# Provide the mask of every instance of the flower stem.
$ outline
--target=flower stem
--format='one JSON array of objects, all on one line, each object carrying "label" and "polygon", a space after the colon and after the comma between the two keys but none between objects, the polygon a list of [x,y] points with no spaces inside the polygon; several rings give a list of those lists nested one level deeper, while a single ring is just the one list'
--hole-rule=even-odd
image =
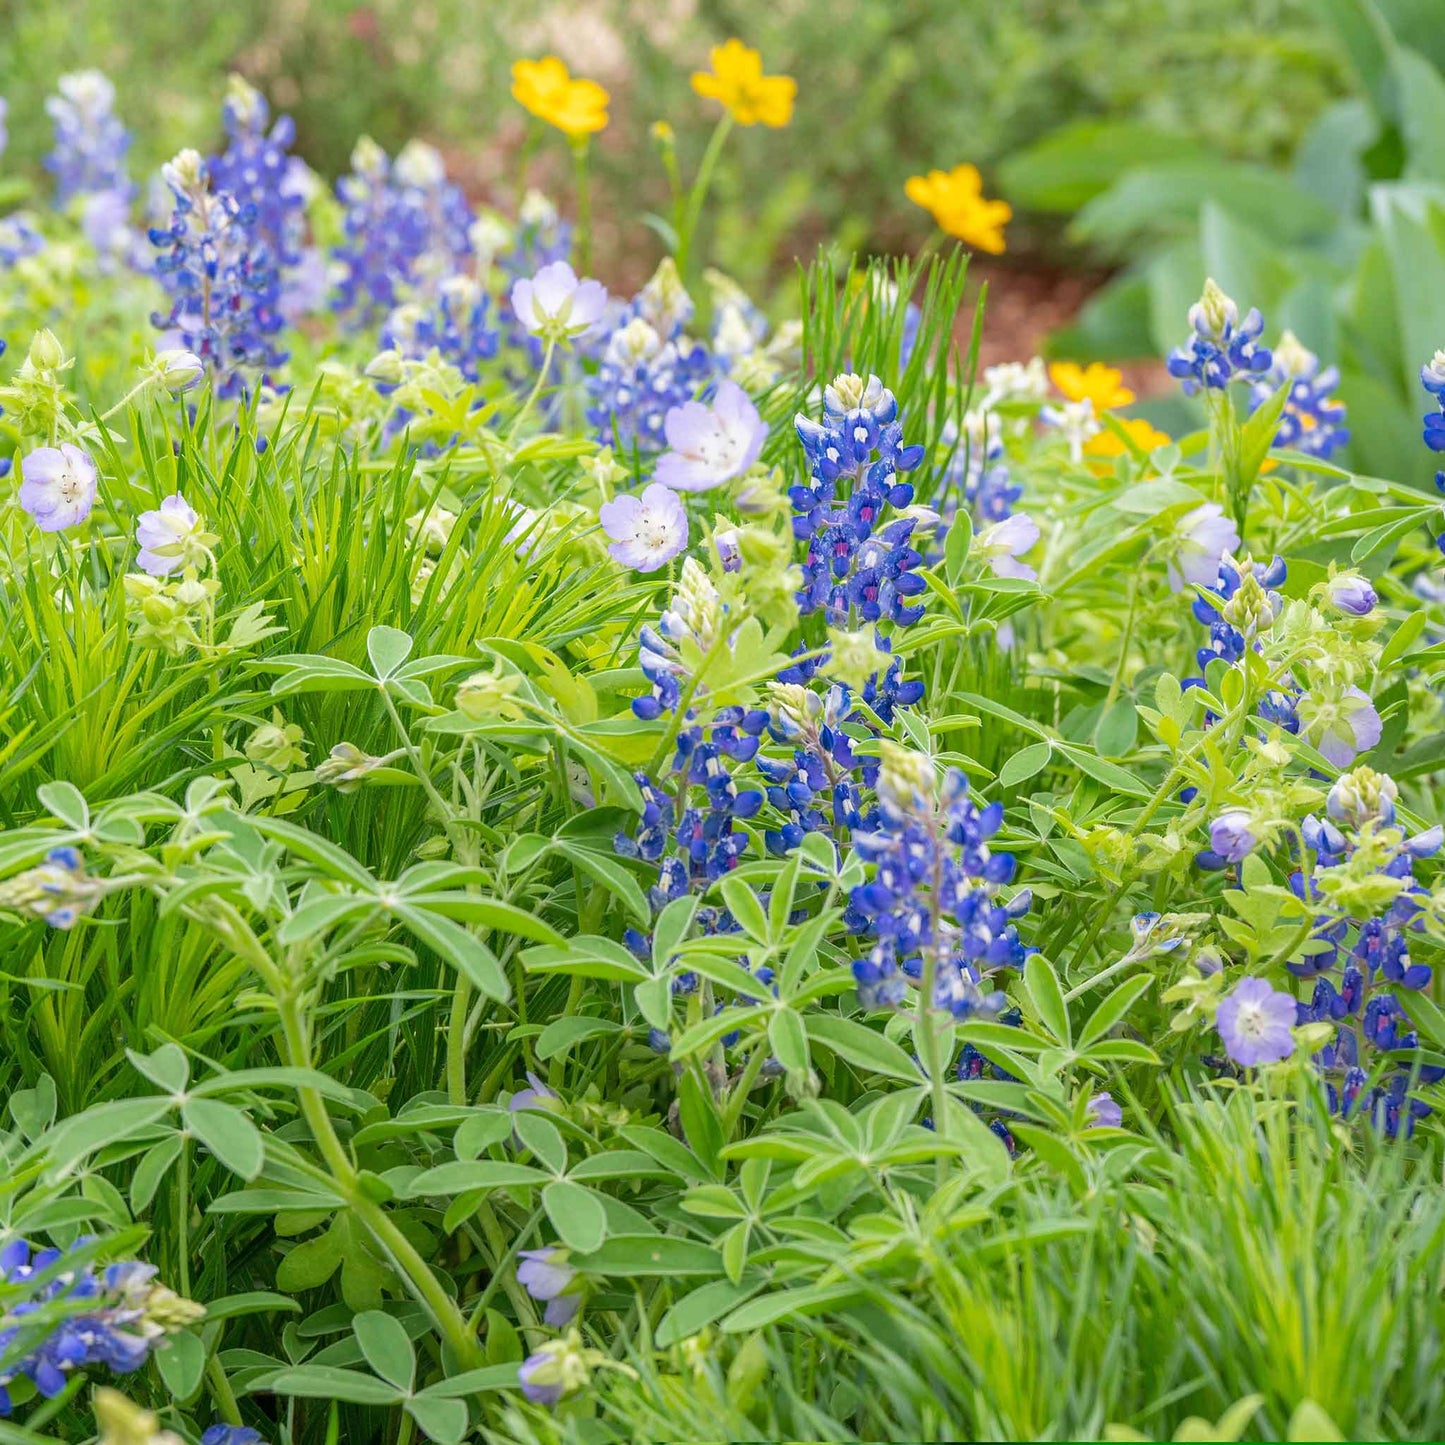
[{"label": "flower stem", "polygon": [[578,264],[579,271],[585,275],[590,267],[591,253],[591,217],[589,155],[590,148],[588,136],[573,139],[572,145],[577,196],[577,227],[576,231]]},{"label": "flower stem", "polygon": [[701,160],[693,186],[688,196],[678,239],[677,262],[679,273],[686,282],[689,262],[695,232],[721,150],[734,124],[731,113],[727,113],[719,120]]}]

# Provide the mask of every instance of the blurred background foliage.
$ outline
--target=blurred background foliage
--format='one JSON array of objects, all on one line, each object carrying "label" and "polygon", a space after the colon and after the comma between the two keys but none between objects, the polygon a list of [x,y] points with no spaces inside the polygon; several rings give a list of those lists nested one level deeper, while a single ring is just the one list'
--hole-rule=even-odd
[{"label": "blurred background foliage", "polygon": [[[749,0],[151,0],[140,6],[81,0],[58,6],[0,0],[0,93],[10,100],[8,170],[36,178],[50,135],[43,100],[62,71],[94,64],[118,80],[120,112],[136,132],[135,173],[150,173],[179,143],[214,146],[225,74],[237,68],[297,121],[299,152],[326,178],[344,171],[354,139],[364,131],[393,151],[414,134],[436,143],[473,197],[512,208],[522,173],[570,206],[569,158],[554,136],[530,149],[525,116],[508,94],[512,59],[552,51],[613,91],[612,122],[597,149],[597,270],[618,290],[640,283],[662,251],[638,217],[666,207],[666,183],[649,131],[659,118],[673,124],[685,175],[695,166],[714,116],[687,84],[711,44],[735,34],[761,50],[769,70],[797,76],[800,102],[787,130],[745,129],[728,146],[709,210],[711,256],[758,295],[826,240],[841,248],[901,253],[920,245],[930,224],[903,196],[903,180],[918,171],[972,160],[1016,211],[1007,256],[975,269],[994,285],[984,360],[1033,352],[1122,361],[1158,357],[1181,338],[1184,313],[1206,273],[1341,368],[1355,436],[1349,465],[1431,484],[1417,437],[1417,367],[1445,338],[1445,40],[1440,0]],[[1161,425],[1185,422],[1159,367],[1129,373]]]}]

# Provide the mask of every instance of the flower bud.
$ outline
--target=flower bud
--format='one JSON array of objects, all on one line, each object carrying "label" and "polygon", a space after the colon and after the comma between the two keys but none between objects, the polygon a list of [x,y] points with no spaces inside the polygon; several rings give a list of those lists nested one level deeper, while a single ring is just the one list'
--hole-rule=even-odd
[{"label": "flower bud", "polygon": [[273,711],[272,722],[258,725],[245,742],[244,753],[250,762],[282,772],[304,765],[306,758],[305,749],[301,746],[304,736],[303,730],[296,724],[287,724],[279,711]]},{"label": "flower bud", "polygon": [[1377,595],[1367,579],[1357,572],[1347,571],[1338,573],[1331,577],[1325,585],[1326,593],[1331,604],[1340,611],[1350,615],[1363,616],[1372,611],[1377,601]]},{"label": "flower bud", "polygon": [[333,747],[329,756],[318,765],[315,771],[316,781],[321,784],[334,786],[338,792],[347,793],[355,790],[368,773],[384,765],[385,759],[364,752],[348,742],[342,742]]},{"label": "flower bud", "polygon": [[153,377],[164,389],[176,395],[183,393],[197,384],[205,374],[205,365],[195,353],[182,348],[172,348],[161,351],[155,356],[151,369]]},{"label": "flower bud", "polygon": [[520,685],[520,677],[497,670],[475,672],[458,685],[455,694],[456,708],[475,722],[500,719],[515,720],[521,716],[521,710],[513,699]]},{"label": "flower bud", "polygon": [[28,362],[33,369],[41,371],[53,370],[62,366],[66,360],[63,348],[53,332],[47,328],[36,332],[31,341],[28,353]]},{"label": "flower bud", "polygon": [[1328,794],[1326,808],[1330,818],[1359,829],[1372,819],[1387,826],[1394,821],[1398,788],[1393,778],[1362,764],[1337,779]]}]

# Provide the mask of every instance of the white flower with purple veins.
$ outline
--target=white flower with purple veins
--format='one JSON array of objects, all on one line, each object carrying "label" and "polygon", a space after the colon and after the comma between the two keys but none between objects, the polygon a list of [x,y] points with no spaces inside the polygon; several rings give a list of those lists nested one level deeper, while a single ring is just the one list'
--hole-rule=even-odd
[{"label": "white flower with purple veins", "polygon": [[526,329],[545,340],[565,342],[583,335],[602,319],[608,298],[605,288],[595,280],[578,278],[570,265],[562,260],[542,267],[534,277],[520,279],[512,286],[511,303],[517,318]]},{"label": "white flower with purple veins", "polygon": [[1016,513],[1011,516],[986,528],[973,541],[973,551],[997,576],[1033,580],[1038,575],[1033,567],[1018,560],[1038,542],[1040,534],[1038,526],[1027,513]]},{"label": "white flower with purple veins", "polygon": [[654,482],[644,489],[640,496],[622,495],[602,505],[599,511],[599,519],[612,544],[608,549],[610,555],[621,564],[643,572],[655,571],[674,559],[685,549],[688,539],[688,519],[682,499],[667,486]]},{"label": "white flower with purple veins", "polygon": [[1292,1032],[1297,1016],[1296,1001],[1291,994],[1274,990],[1263,978],[1246,977],[1218,1004],[1215,1023],[1228,1055],[1237,1064],[1249,1066],[1280,1061],[1290,1056],[1294,1047]]},{"label": "white flower with purple veins", "polygon": [[674,490],[699,493],[744,475],[758,459],[769,429],[745,391],[732,380],[722,380],[711,406],[693,400],[667,411],[664,426],[669,448],[658,460],[655,471],[656,481]]},{"label": "white flower with purple veins", "polygon": [[1251,814],[1243,809],[1228,809],[1216,817],[1210,824],[1210,847],[1212,852],[1227,863],[1238,863],[1251,853],[1258,844],[1258,838],[1254,830],[1254,821]]},{"label": "white flower with purple veins", "polygon": [[1326,583],[1326,590],[1330,603],[1341,611],[1356,616],[1364,616],[1371,612],[1377,603],[1377,594],[1366,578],[1357,572],[1349,571],[1336,574]]},{"label": "white flower with purple veins", "polygon": [[1086,1112],[1086,1128],[1118,1128],[1122,1126],[1122,1109],[1109,1092],[1103,1092],[1091,1097]]},{"label": "white flower with purple veins", "polygon": [[1346,768],[1358,754],[1376,747],[1382,735],[1382,720],[1370,697],[1359,688],[1351,687],[1333,695],[1323,691],[1306,693],[1299,701],[1297,709],[1303,735],[1335,767]]},{"label": "white flower with purple veins", "polygon": [[1221,559],[1239,545],[1240,537],[1233,521],[1224,515],[1222,507],[1214,503],[1206,503],[1190,511],[1176,525],[1174,554],[1168,559],[1167,570],[1170,587],[1178,593],[1186,583],[1210,588],[1217,583]]},{"label": "white flower with purple veins", "polygon": [[136,538],[140,548],[136,561],[142,570],[153,576],[165,576],[189,566],[199,566],[209,558],[209,546],[216,540],[206,532],[198,515],[178,493],[163,500],[159,509],[142,513],[137,523]]},{"label": "white flower with purple veins", "polygon": [[1057,429],[1067,441],[1071,460],[1076,463],[1082,460],[1084,444],[1102,431],[1102,426],[1095,416],[1092,401],[1086,398],[1080,401],[1070,402],[1058,407],[1048,406],[1041,409],[1040,416],[1045,423]]},{"label": "white flower with purple veins", "polygon": [[29,453],[21,462],[20,506],[32,517],[40,531],[57,532],[82,524],[89,516],[95,500],[98,476],[96,465],[82,448],[64,442],[60,447],[43,447]]}]

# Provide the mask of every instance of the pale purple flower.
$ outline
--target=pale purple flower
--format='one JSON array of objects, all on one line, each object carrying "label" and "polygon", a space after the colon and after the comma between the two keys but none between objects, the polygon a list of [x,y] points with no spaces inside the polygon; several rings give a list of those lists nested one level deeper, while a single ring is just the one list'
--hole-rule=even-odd
[{"label": "pale purple flower", "polygon": [[1034,568],[1018,559],[1038,542],[1040,534],[1038,526],[1028,514],[1019,512],[984,529],[974,540],[973,550],[997,576],[1031,580],[1038,576]]},{"label": "pale purple flower", "polygon": [[1326,588],[1330,602],[1341,611],[1358,616],[1366,615],[1373,610],[1377,602],[1377,594],[1366,578],[1356,572],[1343,572],[1329,579]]},{"label": "pale purple flower", "polygon": [[1294,1045],[1291,1031],[1297,1018],[1296,1000],[1288,993],[1276,991],[1262,978],[1246,977],[1218,1004],[1215,1023],[1229,1057],[1240,1065],[1249,1066],[1283,1060],[1292,1053]]},{"label": "pale purple flower", "polygon": [[544,1349],[526,1358],[518,1368],[518,1380],[525,1396],[531,1403],[549,1406],[555,1405],[561,1398],[564,1392],[564,1384],[555,1367],[553,1356]]},{"label": "pale purple flower", "polygon": [[98,476],[96,465],[83,449],[70,443],[63,443],[58,447],[43,447],[30,452],[21,462],[20,504],[43,532],[57,532],[79,525],[89,517],[95,500]]},{"label": "pale purple flower", "polygon": [[1181,518],[1176,527],[1175,538],[1176,549],[1167,566],[1169,584],[1174,591],[1179,592],[1186,583],[1209,588],[1217,582],[1221,559],[1240,545],[1240,537],[1233,521],[1224,515],[1222,507],[1214,503],[1206,503],[1192,510]]},{"label": "pale purple flower", "polygon": [[1087,1127],[1094,1128],[1108,1127],[1113,1128],[1121,1127],[1123,1116],[1121,1107],[1108,1092],[1102,1092],[1092,1097],[1087,1107],[1086,1115]]},{"label": "pale purple flower", "polygon": [[130,203],[127,191],[107,189],[86,194],[82,207],[81,224],[83,232],[104,268],[112,267],[126,256],[135,247],[136,235],[130,224]]},{"label": "pale purple flower", "polygon": [[657,460],[655,481],[679,491],[701,492],[744,475],[757,460],[769,430],[745,391],[732,380],[720,381],[712,406],[693,400],[668,410],[664,424],[669,449]]},{"label": "pale purple flower", "polygon": [[1382,720],[1371,699],[1359,688],[1351,687],[1334,697],[1309,693],[1300,698],[1297,708],[1304,736],[1330,763],[1341,768],[1348,767],[1359,753],[1369,751],[1378,743],[1382,734]]},{"label": "pale purple flower", "polygon": [[580,1307],[580,1295],[566,1293],[576,1277],[576,1271],[567,1262],[567,1250],[555,1247],[520,1251],[516,1277],[533,1299],[547,1303],[543,1321],[551,1327],[560,1328],[570,1323]]},{"label": "pale purple flower", "polygon": [[570,265],[564,261],[555,261],[541,268],[533,277],[520,279],[512,286],[511,297],[512,307],[518,319],[527,330],[546,339],[570,340],[588,331],[602,319],[608,297],[605,288],[595,280],[578,278]]},{"label": "pale purple flower", "polygon": [[136,561],[144,571],[154,576],[165,576],[199,560],[197,550],[204,556],[204,544],[197,540],[205,534],[199,516],[178,493],[161,501],[159,509],[142,513],[137,522],[136,539],[140,549]]},{"label": "pale purple flower", "polygon": [[639,496],[621,495],[600,506],[599,517],[604,530],[612,542],[608,553],[619,563],[643,572],[654,571],[676,558],[686,547],[688,538],[688,519],[682,499],[667,486],[655,482],[648,485]]},{"label": "pale purple flower", "polygon": [[1210,824],[1210,846],[1213,853],[1228,863],[1238,863],[1251,853],[1258,844],[1258,839],[1253,829],[1253,820],[1248,810],[1228,809],[1217,816]]},{"label": "pale purple flower", "polygon": [[530,1070],[525,1074],[530,1087],[518,1091],[511,1096],[508,1105],[510,1111],[514,1112],[530,1109],[546,1109],[550,1106],[544,1100],[553,1100],[558,1097],[552,1089],[534,1073]]}]

